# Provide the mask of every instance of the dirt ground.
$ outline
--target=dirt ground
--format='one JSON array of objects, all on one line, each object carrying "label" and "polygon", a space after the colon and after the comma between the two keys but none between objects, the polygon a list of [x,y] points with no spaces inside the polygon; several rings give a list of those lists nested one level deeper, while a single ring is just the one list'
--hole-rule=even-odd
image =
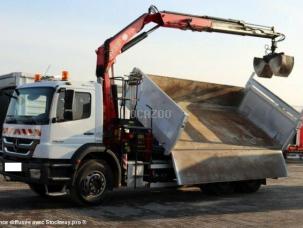
[{"label": "dirt ground", "polygon": [[44,225],[54,225],[59,224],[63,227],[67,222],[82,225],[105,227],[137,227],[141,226],[156,227],[160,226],[167,227],[240,227],[248,226],[269,227],[296,227],[303,226],[303,163],[288,163],[289,177],[277,180],[269,180],[267,186],[263,186],[260,191],[254,194],[240,194],[223,197],[212,197],[204,195],[198,188],[183,188],[178,190],[172,189],[145,191],[141,190],[132,191],[128,190],[121,190],[111,193],[108,199],[102,206],[89,208],[81,208],[72,203],[68,197],[44,198],[37,196],[24,184],[0,181],[0,228],[6,224],[13,227],[19,224]]}]

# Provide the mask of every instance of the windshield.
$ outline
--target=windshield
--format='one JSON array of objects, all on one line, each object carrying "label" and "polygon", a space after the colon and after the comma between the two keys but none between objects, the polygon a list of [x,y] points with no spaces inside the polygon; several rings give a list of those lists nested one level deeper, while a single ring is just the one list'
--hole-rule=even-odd
[{"label": "windshield", "polygon": [[41,125],[49,123],[49,112],[54,91],[54,88],[35,87],[37,88],[26,88],[16,89],[11,98],[10,104],[8,110],[5,123],[22,124],[32,124]]}]

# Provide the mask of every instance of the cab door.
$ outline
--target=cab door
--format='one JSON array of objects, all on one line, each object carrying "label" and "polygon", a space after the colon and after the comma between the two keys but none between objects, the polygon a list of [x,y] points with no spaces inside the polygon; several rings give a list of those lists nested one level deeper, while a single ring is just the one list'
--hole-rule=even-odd
[{"label": "cab door", "polygon": [[78,89],[65,89],[61,88],[55,97],[58,101],[53,104],[57,106],[55,116],[51,118],[50,133],[50,150],[48,153],[48,158],[66,159],[71,158],[75,151],[87,143],[96,143],[95,130],[95,114],[94,110],[95,98],[95,94],[94,90]]}]

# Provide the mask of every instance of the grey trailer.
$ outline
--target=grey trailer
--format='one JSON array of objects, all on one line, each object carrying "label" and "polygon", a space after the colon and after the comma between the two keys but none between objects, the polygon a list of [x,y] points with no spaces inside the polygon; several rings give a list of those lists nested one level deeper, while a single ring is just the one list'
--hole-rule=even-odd
[{"label": "grey trailer", "polygon": [[[253,78],[253,75],[249,80],[245,88],[233,86],[179,79],[175,78],[146,75],[139,70],[135,69],[137,75],[141,75],[142,79],[138,89],[137,100],[135,107],[139,121],[146,127],[151,127],[154,136],[165,149],[166,156],[171,156],[178,184],[185,185],[262,179],[284,177],[288,175],[282,152],[283,147],[287,145],[300,117],[299,113]],[[154,112],[154,116],[140,115],[148,112]]]}]

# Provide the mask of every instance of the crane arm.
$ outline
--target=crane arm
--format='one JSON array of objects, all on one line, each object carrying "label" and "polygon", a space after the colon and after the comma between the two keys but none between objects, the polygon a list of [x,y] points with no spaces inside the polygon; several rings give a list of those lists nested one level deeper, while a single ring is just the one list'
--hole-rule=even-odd
[{"label": "crane arm", "polygon": [[[117,56],[139,42],[146,38],[148,34],[160,27],[172,28],[184,30],[188,30],[202,32],[212,32],[229,34],[272,39],[272,46],[271,50],[273,54],[276,48],[276,42],[284,39],[284,35],[280,33],[275,32],[274,27],[270,27],[251,24],[239,20],[225,19],[205,16],[201,16],[165,11],[158,11],[156,7],[152,6],[149,9],[148,13],[143,14],[114,36],[106,40],[103,45],[97,49],[97,62],[96,75],[99,81],[103,82],[104,125],[106,125],[113,119],[117,118],[117,114],[115,108],[113,98],[111,95],[111,84],[109,72],[115,61]],[[149,30],[138,35],[137,35],[148,23],[155,23],[156,25]]]},{"label": "crane arm", "polygon": [[[97,77],[101,77],[104,78],[104,74],[109,70],[118,55],[145,38],[153,31],[159,27],[163,27],[202,32],[212,32],[229,34],[265,38],[274,40],[278,37],[284,37],[284,35],[275,31],[273,27],[250,24],[239,20],[227,19],[205,16],[200,16],[167,11],[162,11],[160,12],[152,5],[148,13],[143,14],[130,24],[114,36],[105,41],[103,45],[98,48],[97,52]],[[134,38],[144,27],[144,26],[152,22],[156,24],[156,26],[150,30],[141,34]]]}]

